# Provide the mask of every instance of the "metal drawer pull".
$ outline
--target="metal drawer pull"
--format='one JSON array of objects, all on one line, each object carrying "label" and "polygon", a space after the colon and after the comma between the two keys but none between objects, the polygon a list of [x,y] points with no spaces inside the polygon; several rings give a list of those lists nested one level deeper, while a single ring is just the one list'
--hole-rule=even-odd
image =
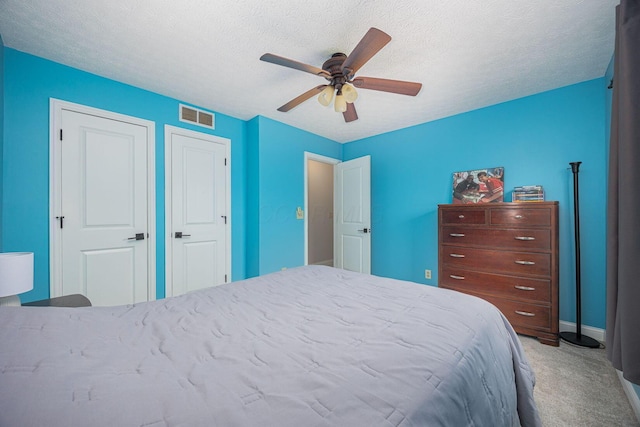
[{"label": "metal drawer pull", "polygon": [[535,262],[531,261],[515,260],[517,261],[513,261],[517,264],[524,265],[535,265]]},{"label": "metal drawer pull", "polygon": [[452,253],[451,252],[450,257],[459,258],[465,258],[465,255],[461,254],[458,254]]},{"label": "metal drawer pull", "polygon": [[522,219],[523,217],[524,216],[517,214],[519,215],[515,215],[514,218],[517,219]]},{"label": "metal drawer pull", "polygon": [[464,280],[465,278],[464,276],[450,275],[450,278],[458,280]]},{"label": "metal drawer pull", "polygon": [[514,285],[514,288],[521,290],[528,291],[533,291],[537,289],[534,287],[530,287],[518,285]]},{"label": "metal drawer pull", "polygon": [[519,315],[530,317],[534,317],[536,315],[533,313],[523,311],[515,310],[515,313]]},{"label": "metal drawer pull", "polygon": [[515,236],[514,239],[524,241],[531,241],[535,240],[535,237],[525,236]]},{"label": "metal drawer pull", "polygon": [[450,236],[453,237],[465,237],[465,234],[461,233],[450,233]]},{"label": "metal drawer pull", "polygon": [[466,217],[463,215],[459,215],[458,217],[459,219],[463,219]]}]

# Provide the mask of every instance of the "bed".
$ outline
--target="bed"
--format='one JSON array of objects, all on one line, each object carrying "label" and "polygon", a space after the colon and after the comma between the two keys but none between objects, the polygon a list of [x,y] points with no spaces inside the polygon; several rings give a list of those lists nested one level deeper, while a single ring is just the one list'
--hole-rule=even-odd
[{"label": "bed", "polygon": [[534,376],[516,334],[500,312],[492,305],[480,299],[444,289],[321,266],[305,266],[189,293],[182,296],[127,306],[70,308],[48,307],[0,307],[0,426],[280,426],[540,426],[540,421],[533,397]]}]

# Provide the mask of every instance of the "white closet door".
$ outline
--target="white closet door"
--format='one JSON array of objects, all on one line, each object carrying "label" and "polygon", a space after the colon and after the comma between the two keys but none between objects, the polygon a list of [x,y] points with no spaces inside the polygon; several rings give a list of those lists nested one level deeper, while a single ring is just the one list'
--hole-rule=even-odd
[{"label": "white closet door", "polygon": [[179,295],[189,291],[222,284],[227,281],[227,259],[228,255],[227,238],[229,219],[227,209],[227,169],[226,160],[227,148],[226,144],[196,137],[173,133],[171,137],[171,261],[171,286],[166,295]]},{"label": "white closet door", "polygon": [[80,293],[86,295],[95,306],[127,304],[149,300],[148,258],[147,143],[147,127],[63,109],[61,123],[63,138],[60,142],[61,194],[61,228],[60,233],[62,241],[62,294]]}]

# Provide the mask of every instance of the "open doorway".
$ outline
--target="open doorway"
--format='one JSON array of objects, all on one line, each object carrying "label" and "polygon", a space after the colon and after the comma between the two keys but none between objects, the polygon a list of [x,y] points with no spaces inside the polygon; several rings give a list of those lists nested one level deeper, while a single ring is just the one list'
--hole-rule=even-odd
[{"label": "open doorway", "polygon": [[305,243],[305,265],[334,265],[334,223],[334,209],[333,205],[334,193],[334,165],[340,162],[336,159],[305,152]]}]

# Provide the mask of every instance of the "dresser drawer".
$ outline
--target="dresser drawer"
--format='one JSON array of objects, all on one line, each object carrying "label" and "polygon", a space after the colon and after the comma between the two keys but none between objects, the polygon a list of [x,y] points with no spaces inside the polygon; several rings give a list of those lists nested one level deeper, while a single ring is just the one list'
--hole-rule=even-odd
[{"label": "dresser drawer", "polygon": [[444,266],[440,274],[439,281],[441,286],[453,288],[463,292],[472,292],[476,291],[493,294],[500,297],[504,297],[522,301],[535,302],[542,304],[548,304],[550,300],[551,281],[548,279],[538,279],[512,276],[481,272],[469,270],[448,266]]},{"label": "dresser drawer", "polygon": [[456,226],[446,226],[441,228],[441,243],[450,244],[491,247],[498,249],[511,249],[523,251],[534,250],[551,250],[551,231],[548,229],[519,229],[479,228]]},{"label": "dresser drawer", "polygon": [[459,208],[457,209],[447,209],[441,210],[441,222],[444,224],[459,224],[480,225],[484,225],[486,222],[486,210],[474,208],[466,209]]},{"label": "dresser drawer", "polygon": [[532,275],[549,277],[551,274],[551,254],[545,253],[501,251],[463,247],[443,245],[441,249],[443,266],[454,266],[474,270],[489,272],[500,272],[518,276],[523,275]]},{"label": "dresser drawer", "polygon": [[490,224],[493,225],[518,226],[551,226],[551,210],[547,208],[528,208],[525,207],[521,208],[501,208],[492,209],[490,213]]},{"label": "dresser drawer", "polygon": [[498,308],[504,315],[512,326],[517,329],[518,326],[529,328],[551,330],[551,312],[549,306],[510,300],[490,295],[460,289],[455,286],[444,286],[447,288],[473,295],[483,299],[489,302]]},{"label": "dresser drawer", "polygon": [[505,316],[515,329],[519,326],[534,328],[541,328],[549,330],[551,325],[551,315],[549,306],[540,305],[515,301],[489,296],[482,296],[482,298],[494,304]]}]

